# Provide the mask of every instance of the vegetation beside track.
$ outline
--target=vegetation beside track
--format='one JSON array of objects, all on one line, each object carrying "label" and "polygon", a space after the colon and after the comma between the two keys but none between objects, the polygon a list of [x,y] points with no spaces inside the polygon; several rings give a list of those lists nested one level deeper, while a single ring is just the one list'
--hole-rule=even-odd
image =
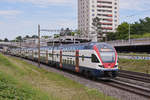
[{"label": "vegetation beside track", "polygon": [[137,60],[127,59],[123,59],[119,58],[119,65],[120,69],[125,70],[137,72],[148,73],[150,74],[150,61],[148,60]]},{"label": "vegetation beside track", "polygon": [[0,55],[0,81],[0,100],[117,100],[113,98],[106,96],[94,89],[90,89],[76,82],[64,77],[65,76],[61,75],[51,72],[49,72],[41,68],[40,69],[35,66],[32,65],[27,63],[27,62],[21,60],[13,57],[8,57],[1,54]]},{"label": "vegetation beside track", "polygon": [[131,52],[133,53],[117,53],[121,56],[139,56],[146,57],[150,57],[150,54],[144,53],[135,53]]}]

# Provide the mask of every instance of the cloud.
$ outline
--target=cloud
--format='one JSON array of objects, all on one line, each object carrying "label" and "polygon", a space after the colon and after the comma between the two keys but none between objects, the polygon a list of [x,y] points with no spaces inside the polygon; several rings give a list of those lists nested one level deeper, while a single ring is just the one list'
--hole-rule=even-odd
[{"label": "cloud", "polygon": [[27,3],[31,3],[35,5],[44,6],[54,5],[58,5],[59,3],[59,5],[68,4],[75,4],[73,3],[77,1],[74,0],[4,0],[2,1],[14,2],[18,2]]},{"label": "cloud", "polygon": [[0,15],[8,16],[17,15],[23,12],[20,11],[18,10],[0,10]]},{"label": "cloud", "polygon": [[150,6],[150,1],[148,0],[120,0],[120,8],[126,10],[131,10],[142,11],[148,9],[150,9],[149,4]]}]

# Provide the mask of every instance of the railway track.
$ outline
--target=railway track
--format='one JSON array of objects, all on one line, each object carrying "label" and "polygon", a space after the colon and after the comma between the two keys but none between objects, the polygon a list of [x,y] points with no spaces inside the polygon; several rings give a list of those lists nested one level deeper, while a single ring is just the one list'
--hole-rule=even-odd
[{"label": "railway track", "polygon": [[147,74],[135,72],[130,71],[120,70],[119,73],[119,77],[127,78],[130,79],[138,81],[147,82],[145,83],[150,83],[150,74]]},{"label": "railway track", "polygon": [[[128,91],[142,96],[150,99],[150,75],[148,74],[141,73],[128,71],[122,70],[120,70],[119,73],[119,78],[111,79],[112,82],[107,84],[110,85],[114,87]],[[144,85],[146,84],[149,86]]]},{"label": "railway track", "polygon": [[120,81],[115,79],[111,79],[112,82],[106,84],[114,87],[115,87],[119,89],[121,89],[129,92],[134,93],[136,94],[150,99],[150,88],[148,88],[134,84],[128,83],[129,82]]}]

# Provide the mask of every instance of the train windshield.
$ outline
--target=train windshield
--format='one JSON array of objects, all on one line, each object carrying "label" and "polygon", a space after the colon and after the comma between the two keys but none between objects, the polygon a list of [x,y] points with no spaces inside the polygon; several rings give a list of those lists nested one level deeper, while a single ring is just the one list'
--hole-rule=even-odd
[{"label": "train windshield", "polygon": [[103,63],[111,63],[115,62],[115,52],[100,52],[100,55],[102,59]]},{"label": "train windshield", "polygon": [[103,63],[110,63],[115,62],[115,50],[111,45],[105,44],[100,44],[102,45],[97,45],[98,49],[99,49],[100,55],[102,59]]}]

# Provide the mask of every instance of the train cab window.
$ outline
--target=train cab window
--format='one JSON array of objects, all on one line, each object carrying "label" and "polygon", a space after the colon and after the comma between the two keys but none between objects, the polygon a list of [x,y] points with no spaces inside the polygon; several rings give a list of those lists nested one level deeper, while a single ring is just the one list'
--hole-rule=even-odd
[{"label": "train cab window", "polygon": [[99,63],[99,61],[95,54],[90,55],[92,56],[91,61],[94,63]]}]

